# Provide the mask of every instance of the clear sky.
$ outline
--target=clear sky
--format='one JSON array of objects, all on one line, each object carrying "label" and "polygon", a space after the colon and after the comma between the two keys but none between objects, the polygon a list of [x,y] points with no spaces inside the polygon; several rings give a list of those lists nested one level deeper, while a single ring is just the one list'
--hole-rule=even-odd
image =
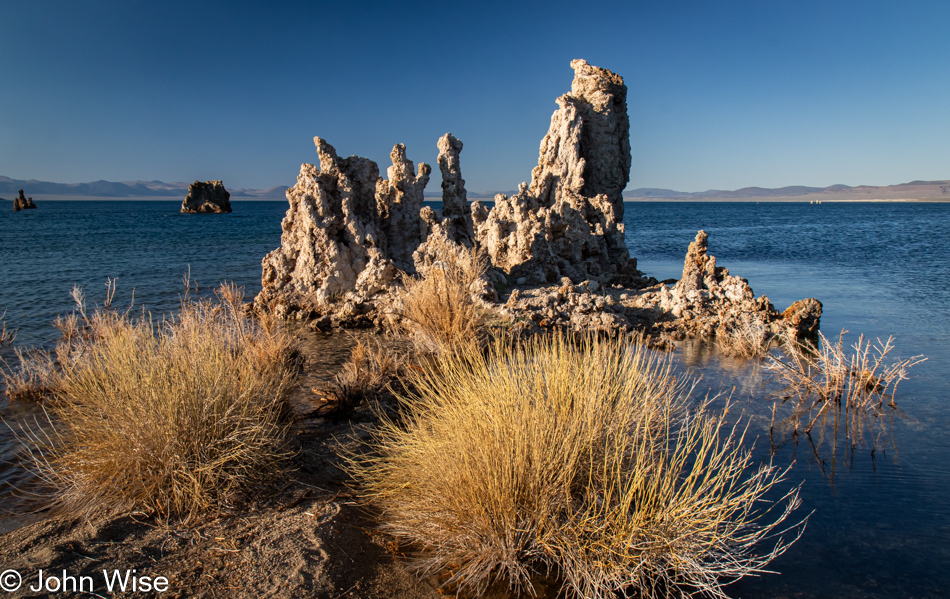
[{"label": "clear sky", "polygon": [[[300,163],[317,161],[311,138],[319,134],[345,155],[358,154],[377,160],[384,172],[393,143],[406,143],[410,159],[435,163],[437,138],[449,130],[464,142],[461,167],[470,191],[506,190],[529,178],[557,96],[570,90],[570,59],[581,58],[621,74],[627,83],[633,159],[630,187],[656,187],[692,191],[750,186],[893,184],[918,179],[950,179],[950,1],[726,0],[533,3],[399,2],[187,2],[0,0],[0,82],[0,175],[60,182],[221,179],[231,188],[293,185]],[[438,167],[428,190],[438,190]]]}]

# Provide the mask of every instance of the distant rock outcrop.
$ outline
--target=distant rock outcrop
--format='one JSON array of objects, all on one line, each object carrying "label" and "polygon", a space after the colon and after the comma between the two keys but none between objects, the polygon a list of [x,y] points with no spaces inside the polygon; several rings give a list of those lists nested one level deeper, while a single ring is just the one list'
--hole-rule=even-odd
[{"label": "distant rock outcrop", "polygon": [[189,186],[188,193],[181,206],[181,213],[231,213],[230,194],[225,188],[220,180],[202,182],[196,181]]},{"label": "distant rock outcrop", "polygon": [[28,209],[36,209],[37,207],[33,201],[32,197],[24,197],[24,190],[20,189],[18,197],[14,199],[14,211],[18,211]]},{"label": "distant rock outcrop", "polygon": [[521,283],[557,282],[564,275],[576,283],[593,278],[602,282],[637,276],[635,262],[631,263],[624,239],[622,192],[628,181],[631,161],[625,84],[620,76],[581,60],[573,60],[571,66],[575,72],[571,92],[556,99],[560,108],[553,114],[549,131],[541,142],[538,166],[533,170],[530,186],[522,184],[514,196],[497,195],[491,212],[478,202],[472,207],[477,241],[486,249],[494,265]]}]

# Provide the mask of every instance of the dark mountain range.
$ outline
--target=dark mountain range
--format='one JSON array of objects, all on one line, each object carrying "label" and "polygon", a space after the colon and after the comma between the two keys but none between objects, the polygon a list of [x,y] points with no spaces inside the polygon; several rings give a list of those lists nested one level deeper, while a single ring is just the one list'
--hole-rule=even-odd
[{"label": "dark mountain range", "polygon": [[[184,198],[188,191],[188,183],[179,182],[167,183],[160,181],[141,181],[111,182],[103,180],[86,183],[58,183],[34,180],[19,180],[0,175],[0,194],[16,195],[19,189],[24,189],[27,195],[37,196],[112,197],[179,197]],[[284,199],[285,186],[277,186],[262,190],[236,188],[228,190],[233,198]]]}]

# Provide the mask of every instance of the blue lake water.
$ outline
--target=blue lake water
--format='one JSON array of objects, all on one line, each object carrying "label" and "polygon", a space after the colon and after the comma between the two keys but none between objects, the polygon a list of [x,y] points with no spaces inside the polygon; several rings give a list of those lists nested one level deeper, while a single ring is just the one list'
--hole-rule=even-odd
[{"label": "blue lake water", "polygon": [[[700,227],[709,233],[709,250],[731,273],[747,278],[757,294],[766,294],[780,310],[799,298],[816,297],[823,302],[822,330],[830,337],[847,328],[849,336],[896,337],[896,354],[929,356],[899,388],[891,436],[874,448],[860,443],[852,452],[830,452],[827,444],[814,451],[806,440],[778,439],[774,462],[783,466],[795,460],[787,484],[803,482],[801,514],[814,511],[802,539],[770,566],[782,574],[745,579],[728,588],[735,597],[950,597],[950,433],[950,381],[950,245],[950,204],[859,203],[855,204],[655,203],[626,204],[627,243],[641,270],[660,279],[679,277],[686,248]],[[280,244],[280,221],[286,209],[285,202],[236,202],[230,215],[180,215],[178,201],[44,202],[34,211],[0,213],[0,309],[10,326],[19,328],[17,345],[50,345],[56,337],[49,321],[72,308],[69,292],[73,284],[83,285],[90,304],[103,301],[106,277],[118,278],[117,305],[132,301],[157,313],[175,310],[182,287],[181,276],[188,270],[203,290],[228,279],[246,287],[249,297],[260,289],[260,258]],[[772,454],[768,433],[771,384],[756,363],[725,358],[699,345],[678,350],[679,365],[702,377],[700,388],[733,390],[733,402],[746,411],[760,460]],[[12,456],[13,442],[0,431],[0,450],[6,460]],[[0,481],[10,477],[11,465],[0,465]],[[0,347],[0,357],[10,361],[12,350]],[[4,408],[6,418],[16,418],[16,409]]]}]

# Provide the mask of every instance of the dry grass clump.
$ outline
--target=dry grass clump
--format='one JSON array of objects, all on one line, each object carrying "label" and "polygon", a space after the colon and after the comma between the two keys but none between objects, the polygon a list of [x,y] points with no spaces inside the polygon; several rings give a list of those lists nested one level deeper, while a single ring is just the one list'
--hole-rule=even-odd
[{"label": "dry grass clump", "polygon": [[2,373],[6,394],[10,401],[39,402],[49,397],[54,390],[57,378],[57,372],[54,360],[49,352],[41,350],[33,350],[25,351],[19,348],[15,348],[18,364],[16,368],[5,368]]},{"label": "dry grass clump", "polygon": [[4,311],[0,316],[0,346],[11,346],[15,340],[18,330],[14,329],[10,330],[5,319],[6,311]]},{"label": "dry grass clump", "polygon": [[[55,504],[71,513],[134,510],[185,519],[226,506],[236,495],[273,476],[288,453],[284,446],[287,410],[285,400],[295,376],[293,339],[270,323],[258,323],[243,316],[241,291],[231,285],[219,290],[217,300],[183,301],[179,315],[160,323],[110,311],[98,311],[87,318],[88,332],[73,335],[63,343],[53,399],[48,406],[50,431],[25,430],[39,476],[53,489]],[[76,320],[66,330],[80,331]]]},{"label": "dry grass clump", "polygon": [[747,358],[757,358],[768,354],[774,338],[767,324],[755,316],[744,312],[740,317],[732,321],[726,326],[721,327],[716,336],[718,348],[726,354]]},{"label": "dry grass clump", "polygon": [[799,504],[796,488],[772,503],[764,497],[785,475],[769,464],[754,468],[750,452],[741,448],[743,434],[724,424],[723,416],[711,413],[706,402],[690,411],[689,390],[671,374],[670,360],[615,341],[590,339],[574,344],[561,335],[528,341],[524,346],[496,340],[485,353],[476,349],[444,353],[410,379],[417,393],[400,398],[406,412],[402,423],[384,422],[367,454],[349,456],[351,472],[364,489],[364,499],[379,510],[383,528],[401,543],[417,547],[416,566],[422,573],[449,572],[448,584],[481,594],[491,584],[507,585],[513,592],[535,595],[534,576],[558,578],[568,596],[596,599],[634,592],[644,597],[690,596],[697,591],[724,598],[723,584],[762,569],[796,539],[801,529],[783,538],[775,530]]},{"label": "dry grass clump", "polygon": [[326,392],[335,403],[338,411],[348,413],[363,401],[378,395],[402,372],[402,366],[394,352],[380,346],[373,348],[359,340],[352,350],[349,358],[342,368],[326,386]]},{"label": "dry grass clump", "polygon": [[907,378],[911,367],[926,360],[922,355],[904,359],[889,360],[888,355],[894,350],[893,337],[872,344],[861,335],[849,348],[844,346],[844,335],[848,332],[843,330],[836,343],[831,343],[820,331],[818,346],[798,341],[789,335],[783,337],[784,356],[770,355],[767,366],[785,386],[782,403],[792,400],[792,420],[796,431],[802,429],[809,434],[817,422],[833,421],[836,432],[841,423],[852,444],[856,443],[872,418],[880,418],[884,413],[884,406],[896,407],[894,397],[898,384]]},{"label": "dry grass clump", "polygon": [[444,259],[428,267],[423,277],[405,277],[402,297],[402,307],[399,313],[418,350],[429,353],[438,353],[445,350],[477,341],[482,335],[488,319],[485,310],[474,297],[482,278],[487,271],[488,261],[485,254],[475,248],[449,248],[439,256]]}]

